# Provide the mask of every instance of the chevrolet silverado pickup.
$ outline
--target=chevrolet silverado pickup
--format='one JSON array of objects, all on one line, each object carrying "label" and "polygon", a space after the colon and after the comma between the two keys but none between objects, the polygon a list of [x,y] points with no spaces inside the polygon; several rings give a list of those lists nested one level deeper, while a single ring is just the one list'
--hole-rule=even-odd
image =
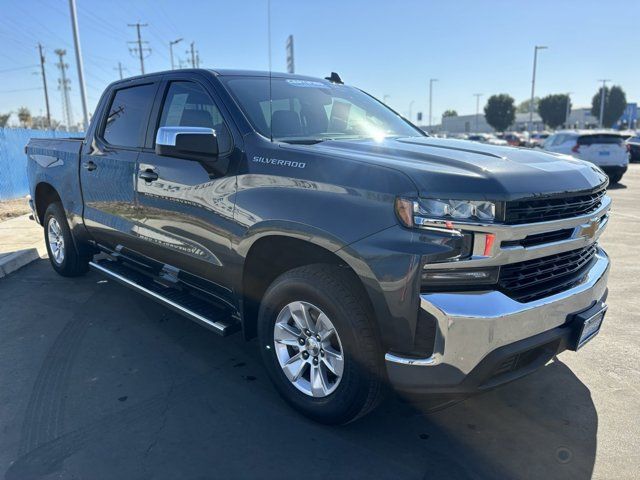
[{"label": "chevrolet silverado pickup", "polygon": [[595,165],[560,154],[430,137],[362,90],[344,84],[336,73],[325,79],[264,72],[192,69],[151,74],[113,82],[102,95],[84,139],[32,139],[26,148],[33,215],[43,228],[51,266],[62,276],[78,276],[92,268],[224,336],[239,331],[248,339],[256,338],[269,376],[282,397],[299,411],[322,423],[347,423],[374,409],[387,385],[408,396],[463,396],[493,388],[536,370],[564,350],[577,350],[597,334],[605,314],[609,259],[597,242],[609,219],[608,177]]}]

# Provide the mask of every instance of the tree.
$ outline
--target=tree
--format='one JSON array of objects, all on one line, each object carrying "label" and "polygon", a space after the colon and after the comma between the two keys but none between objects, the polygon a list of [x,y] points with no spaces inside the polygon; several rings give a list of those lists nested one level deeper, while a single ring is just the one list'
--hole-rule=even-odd
[{"label": "tree", "polygon": [[[605,87],[604,92],[605,100],[604,105],[603,126],[609,128],[611,127],[619,120],[625,109],[627,104],[625,91],[619,86],[614,86],[610,88]],[[597,118],[600,116],[600,107],[602,91],[600,88],[592,99],[592,103],[591,114]]]},{"label": "tree", "polygon": [[568,94],[556,94],[554,95],[549,95],[541,99],[538,106],[538,112],[544,123],[554,130],[565,122],[568,112],[570,112],[571,104]]},{"label": "tree", "polygon": [[[516,111],[518,113],[529,113],[529,106],[532,100],[528,99],[523,101],[517,106]],[[535,112],[538,108],[539,103],[540,99],[539,97],[534,97],[534,110]]]},{"label": "tree", "polygon": [[31,126],[32,121],[32,117],[30,112],[28,108],[26,107],[20,107],[17,112],[18,118],[22,127],[27,128]]},{"label": "tree", "polygon": [[456,110],[450,109],[448,110],[446,110],[442,115],[443,119],[445,117],[457,117],[458,115]]},{"label": "tree", "polygon": [[5,128],[11,115],[11,112],[4,114],[0,114],[0,128]]},{"label": "tree", "polygon": [[507,94],[492,95],[488,100],[484,110],[486,120],[496,131],[505,131],[515,120],[515,112],[514,99]]}]

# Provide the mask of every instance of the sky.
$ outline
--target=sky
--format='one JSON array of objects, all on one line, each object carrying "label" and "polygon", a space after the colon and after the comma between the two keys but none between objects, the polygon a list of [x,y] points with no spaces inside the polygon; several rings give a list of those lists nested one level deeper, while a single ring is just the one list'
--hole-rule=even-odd
[{"label": "sky", "polygon": [[[534,45],[543,45],[549,48],[539,52],[535,96],[571,92],[573,107],[589,106],[602,78],[625,89],[628,101],[640,101],[640,65],[638,55],[640,0],[577,1],[567,0],[506,1],[488,0],[409,1],[351,0],[271,0],[271,50],[273,71],[286,71],[285,43],[289,34],[294,36],[296,73],[323,77],[336,70],[347,84],[354,85],[383,100],[403,115],[428,112],[429,78],[437,78],[433,90],[433,116],[435,124],[446,109],[454,109],[460,114],[475,114],[476,104],[474,93],[482,93],[481,107],[491,94],[508,93],[520,102],[530,97]],[[203,68],[269,69],[267,0],[76,0],[89,108],[92,113],[104,88],[118,77],[118,61],[123,65],[125,76],[140,74],[139,59],[128,49],[137,32],[126,24],[139,22],[149,24],[140,30],[151,52],[145,60],[146,72],[170,69],[169,41],[184,38],[174,49],[177,60],[187,63],[189,43],[194,42]],[[45,47],[46,71],[52,117],[62,119],[62,97],[58,88],[57,48],[66,49],[74,120],[81,120],[81,107],[68,0],[0,0],[0,114],[26,105],[34,115],[44,115],[45,107],[36,46],[39,41]]]}]

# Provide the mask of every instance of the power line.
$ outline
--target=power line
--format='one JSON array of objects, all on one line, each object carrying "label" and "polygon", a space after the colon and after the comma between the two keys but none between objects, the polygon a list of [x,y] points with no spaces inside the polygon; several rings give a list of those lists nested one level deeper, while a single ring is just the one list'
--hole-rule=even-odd
[{"label": "power line", "polygon": [[22,88],[18,89],[2,90],[1,89],[0,94],[21,92],[32,91],[40,90],[43,88],[41,87],[33,87],[31,88]]},{"label": "power line", "polygon": [[38,65],[27,65],[29,66],[17,67],[0,70],[0,73],[4,73],[22,70],[32,69],[36,67],[38,67]]},{"label": "power line", "polygon": [[136,23],[134,24],[128,24],[129,27],[135,27],[137,32],[137,40],[128,42],[130,44],[137,44],[137,47],[130,48],[131,53],[137,53],[139,57],[141,73],[145,74],[144,65],[145,52],[151,53],[151,49],[147,47],[143,47],[143,44],[148,44],[148,42],[142,40],[140,28],[149,26],[146,24]]}]

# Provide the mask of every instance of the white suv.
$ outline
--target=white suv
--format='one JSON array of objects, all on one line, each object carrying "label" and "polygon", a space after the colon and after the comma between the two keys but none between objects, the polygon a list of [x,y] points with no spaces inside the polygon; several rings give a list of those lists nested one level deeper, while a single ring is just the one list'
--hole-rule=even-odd
[{"label": "white suv", "polygon": [[628,168],[629,158],[629,150],[626,144],[624,135],[613,131],[560,131],[547,138],[543,145],[543,149],[552,152],[567,154],[592,163],[601,168],[609,177],[611,183],[618,183]]}]

